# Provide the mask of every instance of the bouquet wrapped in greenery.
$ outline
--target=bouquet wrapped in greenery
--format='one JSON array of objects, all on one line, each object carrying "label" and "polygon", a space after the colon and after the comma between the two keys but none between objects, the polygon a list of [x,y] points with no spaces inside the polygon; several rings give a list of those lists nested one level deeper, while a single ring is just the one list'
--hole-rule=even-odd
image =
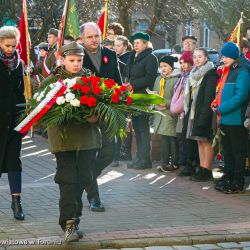
[{"label": "bouquet wrapped in greenery", "polygon": [[[28,102],[27,114],[30,114],[26,118],[27,121],[23,121],[22,128],[29,120],[30,122],[29,116],[36,117],[33,121],[38,121],[46,128],[62,125],[71,122],[77,122],[82,123],[86,122],[86,118],[90,117],[94,115],[99,117],[99,119],[105,123],[107,128],[107,133],[111,138],[117,135],[123,136],[126,129],[126,113],[132,113],[132,115],[137,115],[143,112],[151,113],[160,112],[152,110],[152,105],[158,105],[164,103],[165,101],[162,97],[152,94],[134,94],[131,85],[127,84],[120,87],[113,79],[101,78],[93,75],[89,76],[76,77],[71,79],[60,80],[54,83],[49,84],[44,88],[38,90]],[[56,87],[61,90],[55,93],[61,93],[58,95],[52,94]],[[39,108],[41,105],[44,101],[44,107]],[[61,88],[58,88],[58,83],[61,83]],[[21,131],[20,126],[15,129]]]}]

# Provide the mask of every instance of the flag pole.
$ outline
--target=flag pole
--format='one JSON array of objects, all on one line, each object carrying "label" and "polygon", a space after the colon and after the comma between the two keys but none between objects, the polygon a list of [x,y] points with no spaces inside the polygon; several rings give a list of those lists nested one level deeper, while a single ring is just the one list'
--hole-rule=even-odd
[{"label": "flag pole", "polygon": [[104,20],[104,27],[102,36],[103,40],[104,40],[106,36],[107,28],[108,14],[108,4],[109,0],[105,0],[105,5],[104,9],[105,13]]},{"label": "flag pole", "polygon": [[24,0],[24,13],[25,27],[26,35],[25,33],[26,39],[26,43],[27,59],[27,63],[26,67],[28,68],[26,75],[26,84],[25,88],[26,98],[31,98],[32,94],[31,86],[30,73],[29,66],[30,68],[30,42],[29,35],[28,24],[27,9],[26,0]]},{"label": "flag pole", "polygon": [[69,4],[69,0],[66,0],[64,7],[63,13],[59,29],[57,44],[57,54],[59,58],[60,56],[60,50],[62,46],[63,42],[65,28],[65,24],[67,19],[67,12]]},{"label": "flag pole", "polygon": [[[32,97],[32,91],[30,73],[30,40],[29,33],[28,20],[27,7],[26,0],[24,0],[23,3],[24,3],[23,6],[25,24],[26,48],[27,60],[26,71],[26,75],[24,76],[25,90],[25,95],[26,99],[28,99]],[[30,130],[30,136],[33,137],[33,125]]]}]

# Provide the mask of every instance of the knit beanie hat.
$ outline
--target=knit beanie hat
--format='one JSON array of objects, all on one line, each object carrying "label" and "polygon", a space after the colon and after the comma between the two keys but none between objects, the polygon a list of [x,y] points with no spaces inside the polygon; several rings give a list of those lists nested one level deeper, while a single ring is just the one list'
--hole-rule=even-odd
[{"label": "knit beanie hat", "polygon": [[169,64],[173,70],[174,67],[174,62],[178,62],[178,58],[177,57],[169,56],[164,56],[160,59],[159,63],[163,62]]},{"label": "knit beanie hat", "polygon": [[221,54],[224,56],[232,59],[235,60],[240,57],[240,50],[237,44],[236,44],[232,42],[228,42],[224,44],[221,50]]},{"label": "knit beanie hat", "polygon": [[179,61],[183,60],[185,62],[190,64],[191,65],[195,64],[194,63],[193,60],[193,56],[191,52],[189,51],[184,51],[181,55],[181,56],[179,60]]}]

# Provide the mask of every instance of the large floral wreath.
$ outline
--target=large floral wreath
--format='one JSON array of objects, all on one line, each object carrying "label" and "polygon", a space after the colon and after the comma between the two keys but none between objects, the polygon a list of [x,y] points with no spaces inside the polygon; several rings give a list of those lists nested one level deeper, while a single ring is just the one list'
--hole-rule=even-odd
[{"label": "large floral wreath", "polygon": [[[123,136],[126,128],[126,117],[127,113],[132,113],[132,115],[136,115],[142,112],[152,113],[157,111],[152,110],[152,105],[156,105],[164,103],[165,101],[162,97],[152,94],[133,94],[132,86],[128,84],[120,86],[112,79],[98,77],[94,75],[88,76],[77,77],[70,79],[60,80],[56,82],[48,84],[45,88],[38,90],[28,102],[27,114],[29,115],[24,122],[18,125],[20,126],[15,129],[24,133],[34,122],[39,121],[46,129],[50,127],[63,125],[72,121],[82,123],[86,122],[86,118],[96,115],[102,121],[107,124],[107,134],[112,138],[117,135]],[[29,121],[30,125],[25,127]],[[43,101],[44,105],[41,105]]]}]

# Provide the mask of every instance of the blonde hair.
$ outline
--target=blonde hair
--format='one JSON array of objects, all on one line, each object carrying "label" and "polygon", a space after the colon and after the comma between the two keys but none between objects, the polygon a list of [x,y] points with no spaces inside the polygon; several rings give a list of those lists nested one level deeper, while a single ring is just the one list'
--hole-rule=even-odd
[{"label": "blonde hair", "polygon": [[0,40],[7,39],[12,39],[12,38],[17,40],[18,41],[20,37],[20,33],[18,29],[12,26],[4,26],[0,28]]}]

